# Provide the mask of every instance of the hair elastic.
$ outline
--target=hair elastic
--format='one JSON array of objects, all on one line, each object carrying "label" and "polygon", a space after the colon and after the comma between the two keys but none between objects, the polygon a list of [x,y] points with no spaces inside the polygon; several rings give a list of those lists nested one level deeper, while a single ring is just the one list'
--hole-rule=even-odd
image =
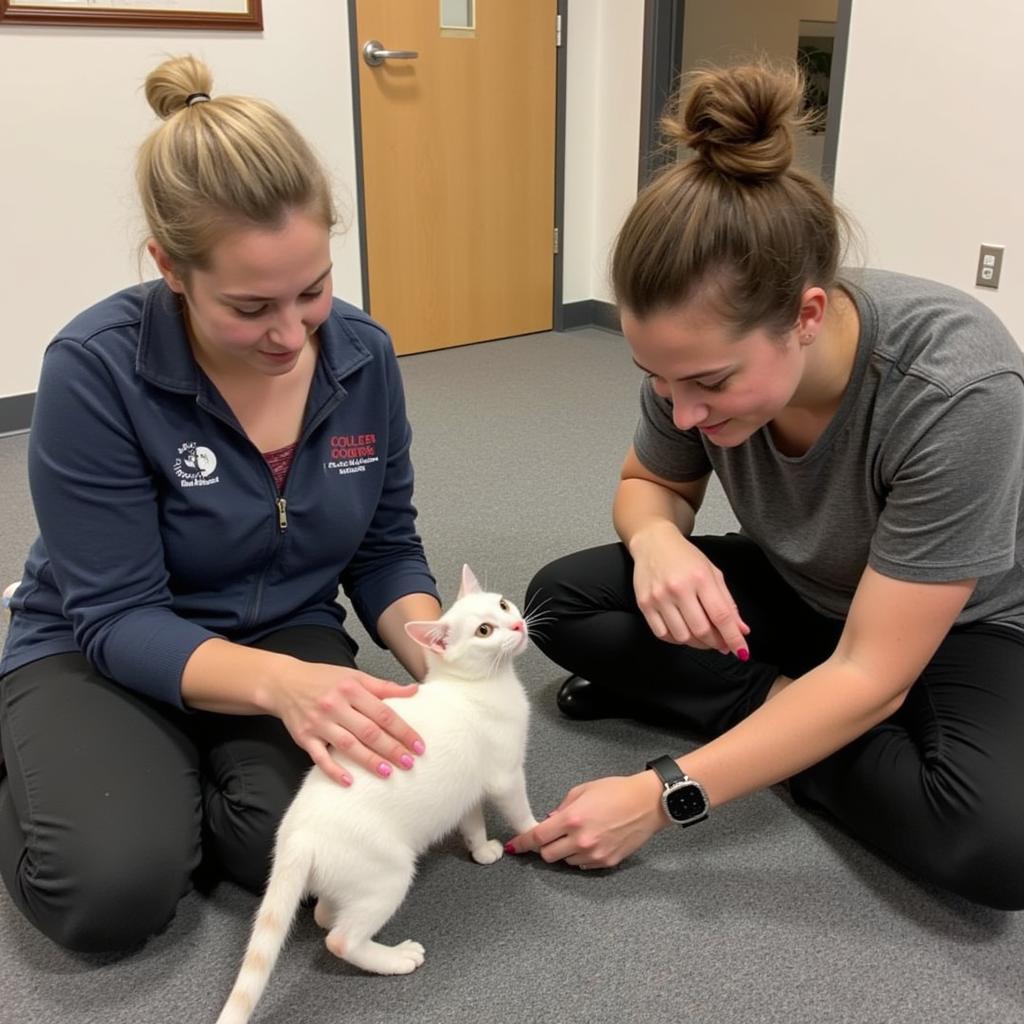
[{"label": "hair elastic", "polygon": [[186,106],[190,107],[197,103],[206,102],[210,101],[211,97],[206,92],[197,92],[188,95],[185,102]]}]

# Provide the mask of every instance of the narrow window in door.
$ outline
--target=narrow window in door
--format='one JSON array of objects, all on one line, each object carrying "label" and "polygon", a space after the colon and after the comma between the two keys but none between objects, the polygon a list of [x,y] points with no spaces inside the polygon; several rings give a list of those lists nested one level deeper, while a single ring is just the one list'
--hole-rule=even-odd
[{"label": "narrow window in door", "polygon": [[454,29],[471,30],[475,28],[475,0],[440,0],[441,29]]}]

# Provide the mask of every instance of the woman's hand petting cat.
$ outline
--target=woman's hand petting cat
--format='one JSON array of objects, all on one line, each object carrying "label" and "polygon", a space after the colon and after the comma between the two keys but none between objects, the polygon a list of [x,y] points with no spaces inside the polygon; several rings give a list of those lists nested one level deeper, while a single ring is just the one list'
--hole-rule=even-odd
[{"label": "woman's hand petting cat", "polygon": [[423,754],[423,739],[392,708],[382,702],[384,698],[412,696],[418,691],[418,685],[402,685],[380,679],[358,670],[325,664],[296,661],[292,669],[280,681],[269,701],[271,712],[281,719],[294,740],[331,779],[345,786],[353,784],[352,774],[332,758],[329,748],[333,748],[353,762],[382,777],[390,776],[393,765],[405,770],[413,768],[415,754]]},{"label": "woman's hand petting cat", "polygon": [[606,777],[584,783],[571,789],[557,809],[538,825],[512,839],[505,849],[511,853],[538,852],[547,863],[563,860],[571,866],[596,869],[614,867],[644,844],[667,823],[660,801],[661,784],[651,771],[624,777]]}]

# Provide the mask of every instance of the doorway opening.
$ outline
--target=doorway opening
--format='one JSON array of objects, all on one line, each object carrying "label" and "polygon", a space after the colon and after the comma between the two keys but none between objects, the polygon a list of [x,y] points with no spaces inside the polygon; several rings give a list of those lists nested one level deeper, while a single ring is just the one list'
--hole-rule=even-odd
[{"label": "doorway opening", "polygon": [[662,166],[676,158],[661,145],[659,120],[682,75],[701,61],[724,62],[758,53],[800,61],[809,82],[805,103],[814,105],[822,117],[823,131],[812,131],[798,141],[797,162],[820,176],[829,188],[833,187],[852,0],[731,0],[726,4],[688,3],[684,0],[646,0],[638,183],[641,189]]}]

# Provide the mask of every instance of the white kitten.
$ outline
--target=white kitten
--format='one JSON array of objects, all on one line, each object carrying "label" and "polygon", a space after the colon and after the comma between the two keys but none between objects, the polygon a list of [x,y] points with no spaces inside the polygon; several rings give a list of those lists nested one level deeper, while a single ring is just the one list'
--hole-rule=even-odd
[{"label": "white kitten", "polygon": [[427,749],[410,772],[396,772],[386,780],[346,762],[356,781],[350,790],[339,786],[314,766],[280,823],[271,875],[236,983],[217,1024],[246,1024],[263,992],[303,894],[316,894],[315,920],[328,931],[325,944],[332,953],[367,971],[383,974],[408,974],[424,962],[424,948],[411,940],[389,947],[372,939],[400,906],[412,881],[418,855],[457,825],[475,861],[488,865],[503,856],[501,841],[487,838],[483,814],[483,799],[492,799],[516,834],[536,825],[527,797],[523,766],[530,706],[511,662],[528,644],[526,623],[515,606],[497,594],[483,592],[469,567],[464,565],[459,598],[438,621],[409,623],[405,630],[425,648],[429,672],[415,697],[386,700],[424,738]]}]

